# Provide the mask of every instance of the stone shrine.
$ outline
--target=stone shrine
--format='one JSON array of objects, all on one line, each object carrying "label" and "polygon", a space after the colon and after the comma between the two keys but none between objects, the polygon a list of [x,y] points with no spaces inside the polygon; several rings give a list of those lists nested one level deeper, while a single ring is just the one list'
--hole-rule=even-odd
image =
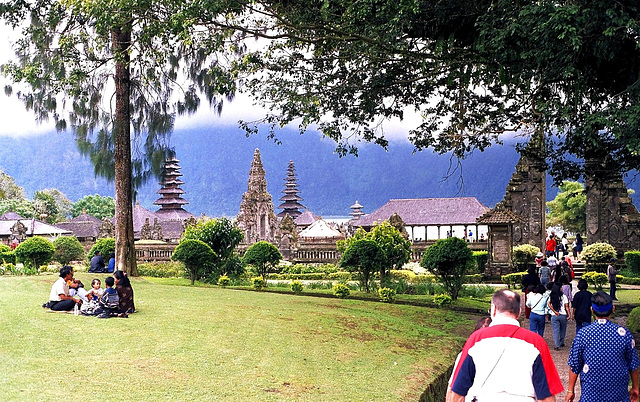
[{"label": "stone shrine", "polygon": [[265,173],[261,159],[259,149],[255,149],[254,155],[249,174],[248,187],[247,191],[243,194],[239,213],[237,217],[237,225],[244,233],[244,238],[243,243],[250,244],[263,240],[275,244],[279,238],[278,233],[278,221],[274,212],[274,208],[271,195],[267,192],[267,182],[265,177]]},{"label": "stone shrine", "polygon": [[506,209],[523,218],[513,223],[514,245],[529,244],[544,249],[546,232],[545,224],[546,216],[546,164],[544,154],[544,137],[540,134],[534,134],[522,154],[516,166],[516,170],[506,188],[506,194],[504,198],[495,209]]},{"label": "stone shrine", "polygon": [[585,187],[586,195],[586,237],[589,244],[600,242],[607,242],[615,248],[619,256],[623,255],[625,251],[640,249],[640,214],[632,202],[621,174],[613,169],[607,169],[606,177],[594,178],[602,175],[602,160],[586,160],[585,167],[586,183]]}]

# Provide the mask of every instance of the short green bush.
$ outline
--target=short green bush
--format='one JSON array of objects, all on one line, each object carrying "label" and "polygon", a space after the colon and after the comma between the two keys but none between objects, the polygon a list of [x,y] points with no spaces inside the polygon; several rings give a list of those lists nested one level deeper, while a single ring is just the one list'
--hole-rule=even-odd
[{"label": "short green bush", "polygon": [[167,262],[158,262],[138,263],[138,272],[140,276],[163,278],[177,278],[182,277],[185,271],[184,263],[180,262],[171,261]]},{"label": "short green bush", "polygon": [[30,269],[34,269],[36,274],[39,267],[44,264],[48,263],[51,259],[55,251],[55,248],[51,241],[39,236],[35,236],[25,240],[25,241],[19,244],[14,251],[18,261],[22,262]]},{"label": "short green bush", "polygon": [[488,251],[473,251],[473,267],[467,270],[468,274],[481,274],[485,270],[488,259]]},{"label": "short green bush", "polygon": [[626,327],[630,330],[635,333],[638,333],[640,330],[640,307],[636,307],[632,309],[627,318],[627,322]]},{"label": "short green bush", "polygon": [[262,276],[257,276],[259,277],[253,277],[251,280],[253,288],[257,290],[261,290],[267,287],[267,283],[266,282]]},{"label": "short green bush", "polygon": [[0,264],[15,264],[16,262],[16,256],[14,251],[8,250],[10,251],[0,252]]},{"label": "short green bush", "polygon": [[393,289],[386,287],[384,288],[380,288],[378,291],[379,296],[382,301],[388,303],[393,303],[395,300],[396,295],[396,291]]},{"label": "short green bush", "polygon": [[390,279],[398,281],[399,280],[406,280],[404,281],[411,282],[416,276],[416,275],[413,271],[407,270],[390,270]]},{"label": "short green bush", "polygon": [[321,280],[326,279],[326,273],[304,273],[302,274],[270,274],[270,279],[279,280]]},{"label": "short green bush", "polygon": [[337,272],[329,273],[327,276],[328,279],[333,280],[344,281],[348,281],[353,280],[352,278],[352,274],[349,272],[343,271],[339,271],[341,272]]},{"label": "short green bush", "polygon": [[451,304],[452,303],[452,299],[450,295],[446,294],[436,294],[438,295],[434,295],[433,302],[439,306],[447,306]]},{"label": "short green bush", "polygon": [[619,275],[617,277],[617,283],[622,284],[636,285],[640,285],[640,278],[636,277],[627,277]]},{"label": "short green bush", "polygon": [[334,295],[340,298],[345,298],[349,296],[350,292],[349,288],[346,284],[338,283],[334,285],[333,286],[332,290]]},{"label": "short green bush", "polygon": [[522,281],[522,277],[527,273],[525,272],[516,272],[518,273],[513,273],[505,275],[504,274],[501,278],[502,282],[506,284],[509,288],[514,287],[514,289],[521,285]]},{"label": "short green bush", "polygon": [[526,271],[527,265],[530,261],[531,262],[535,261],[536,255],[540,250],[538,247],[527,244],[523,244],[513,248],[512,260],[515,266],[518,267],[519,271]]},{"label": "short green bush", "polygon": [[[631,251],[627,251],[624,255],[626,270],[633,274],[635,276],[640,277],[640,251],[636,250],[632,250]],[[1,259],[1,254],[0,257]]]},{"label": "short green bush", "polygon": [[303,292],[304,287],[302,283],[298,281],[292,281],[290,287],[291,285],[291,289],[294,293],[299,294]]},{"label": "short green bush", "polygon": [[223,275],[219,277],[218,281],[218,285],[224,287],[229,286],[231,282],[229,277],[225,275]]},{"label": "short green bush", "polygon": [[606,272],[606,268],[610,259],[616,257],[616,251],[614,247],[607,243],[594,243],[584,247],[581,257],[586,261],[586,271]]},{"label": "short green bush", "polygon": [[602,289],[604,285],[608,283],[608,278],[606,274],[599,272],[591,271],[583,274],[581,279],[584,279],[598,291]]}]

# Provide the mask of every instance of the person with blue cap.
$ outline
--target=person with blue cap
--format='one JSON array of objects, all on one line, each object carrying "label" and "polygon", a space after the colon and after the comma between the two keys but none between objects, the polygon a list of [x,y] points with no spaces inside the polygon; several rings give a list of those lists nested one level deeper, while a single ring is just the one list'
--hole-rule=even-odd
[{"label": "person with blue cap", "polygon": [[[570,368],[568,389],[566,398],[567,402],[575,401],[575,386],[578,376],[580,376],[581,392],[580,402],[631,401],[638,401],[640,396],[638,368],[640,364],[633,336],[629,330],[610,321],[610,317],[614,311],[612,298],[606,292],[600,291],[593,295],[591,309],[596,318],[595,322],[582,328],[576,335],[569,354],[568,363]],[[628,389],[629,377],[631,377],[631,390]]]}]

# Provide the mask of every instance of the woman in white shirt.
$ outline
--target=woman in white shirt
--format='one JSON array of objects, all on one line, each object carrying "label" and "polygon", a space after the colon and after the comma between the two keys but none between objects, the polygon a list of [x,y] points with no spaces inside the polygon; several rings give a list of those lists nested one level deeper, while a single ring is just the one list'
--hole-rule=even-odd
[{"label": "woman in white shirt", "polygon": [[560,347],[565,347],[564,343],[566,334],[567,320],[571,319],[571,312],[569,308],[569,302],[567,296],[562,291],[560,285],[555,284],[552,289],[547,305],[551,311],[551,321],[555,346],[554,349],[558,351]]},{"label": "woman in white shirt", "polygon": [[530,331],[537,333],[541,336],[544,336],[545,322],[545,308],[547,304],[547,297],[545,294],[546,289],[544,285],[537,285],[534,291],[528,293],[527,295],[526,306],[531,309],[530,318],[529,316]]}]

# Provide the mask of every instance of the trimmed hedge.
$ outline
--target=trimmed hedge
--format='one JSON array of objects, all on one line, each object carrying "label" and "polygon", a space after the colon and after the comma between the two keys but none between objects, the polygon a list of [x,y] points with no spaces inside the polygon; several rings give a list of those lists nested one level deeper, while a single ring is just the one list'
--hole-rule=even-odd
[{"label": "trimmed hedge", "polygon": [[639,333],[637,332],[640,331],[640,307],[636,307],[631,310],[627,319],[626,327],[630,330],[635,333]]},{"label": "trimmed hedge", "polygon": [[506,284],[510,289],[513,284],[514,289],[521,285],[522,281],[522,277],[528,273],[524,272],[516,272],[518,273],[513,273],[505,275],[504,274],[501,278],[502,282]]},{"label": "trimmed hedge", "polygon": [[640,251],[636,250],[632,250],[624,253],[625,265],[627,269],[638,276],[640,276]]},{"label": "trimmed hedge", "polygon": [[16,264],[16,257],[15,252],[10,250],[8,251],[0,251],[0,265],[9,264]]}]

